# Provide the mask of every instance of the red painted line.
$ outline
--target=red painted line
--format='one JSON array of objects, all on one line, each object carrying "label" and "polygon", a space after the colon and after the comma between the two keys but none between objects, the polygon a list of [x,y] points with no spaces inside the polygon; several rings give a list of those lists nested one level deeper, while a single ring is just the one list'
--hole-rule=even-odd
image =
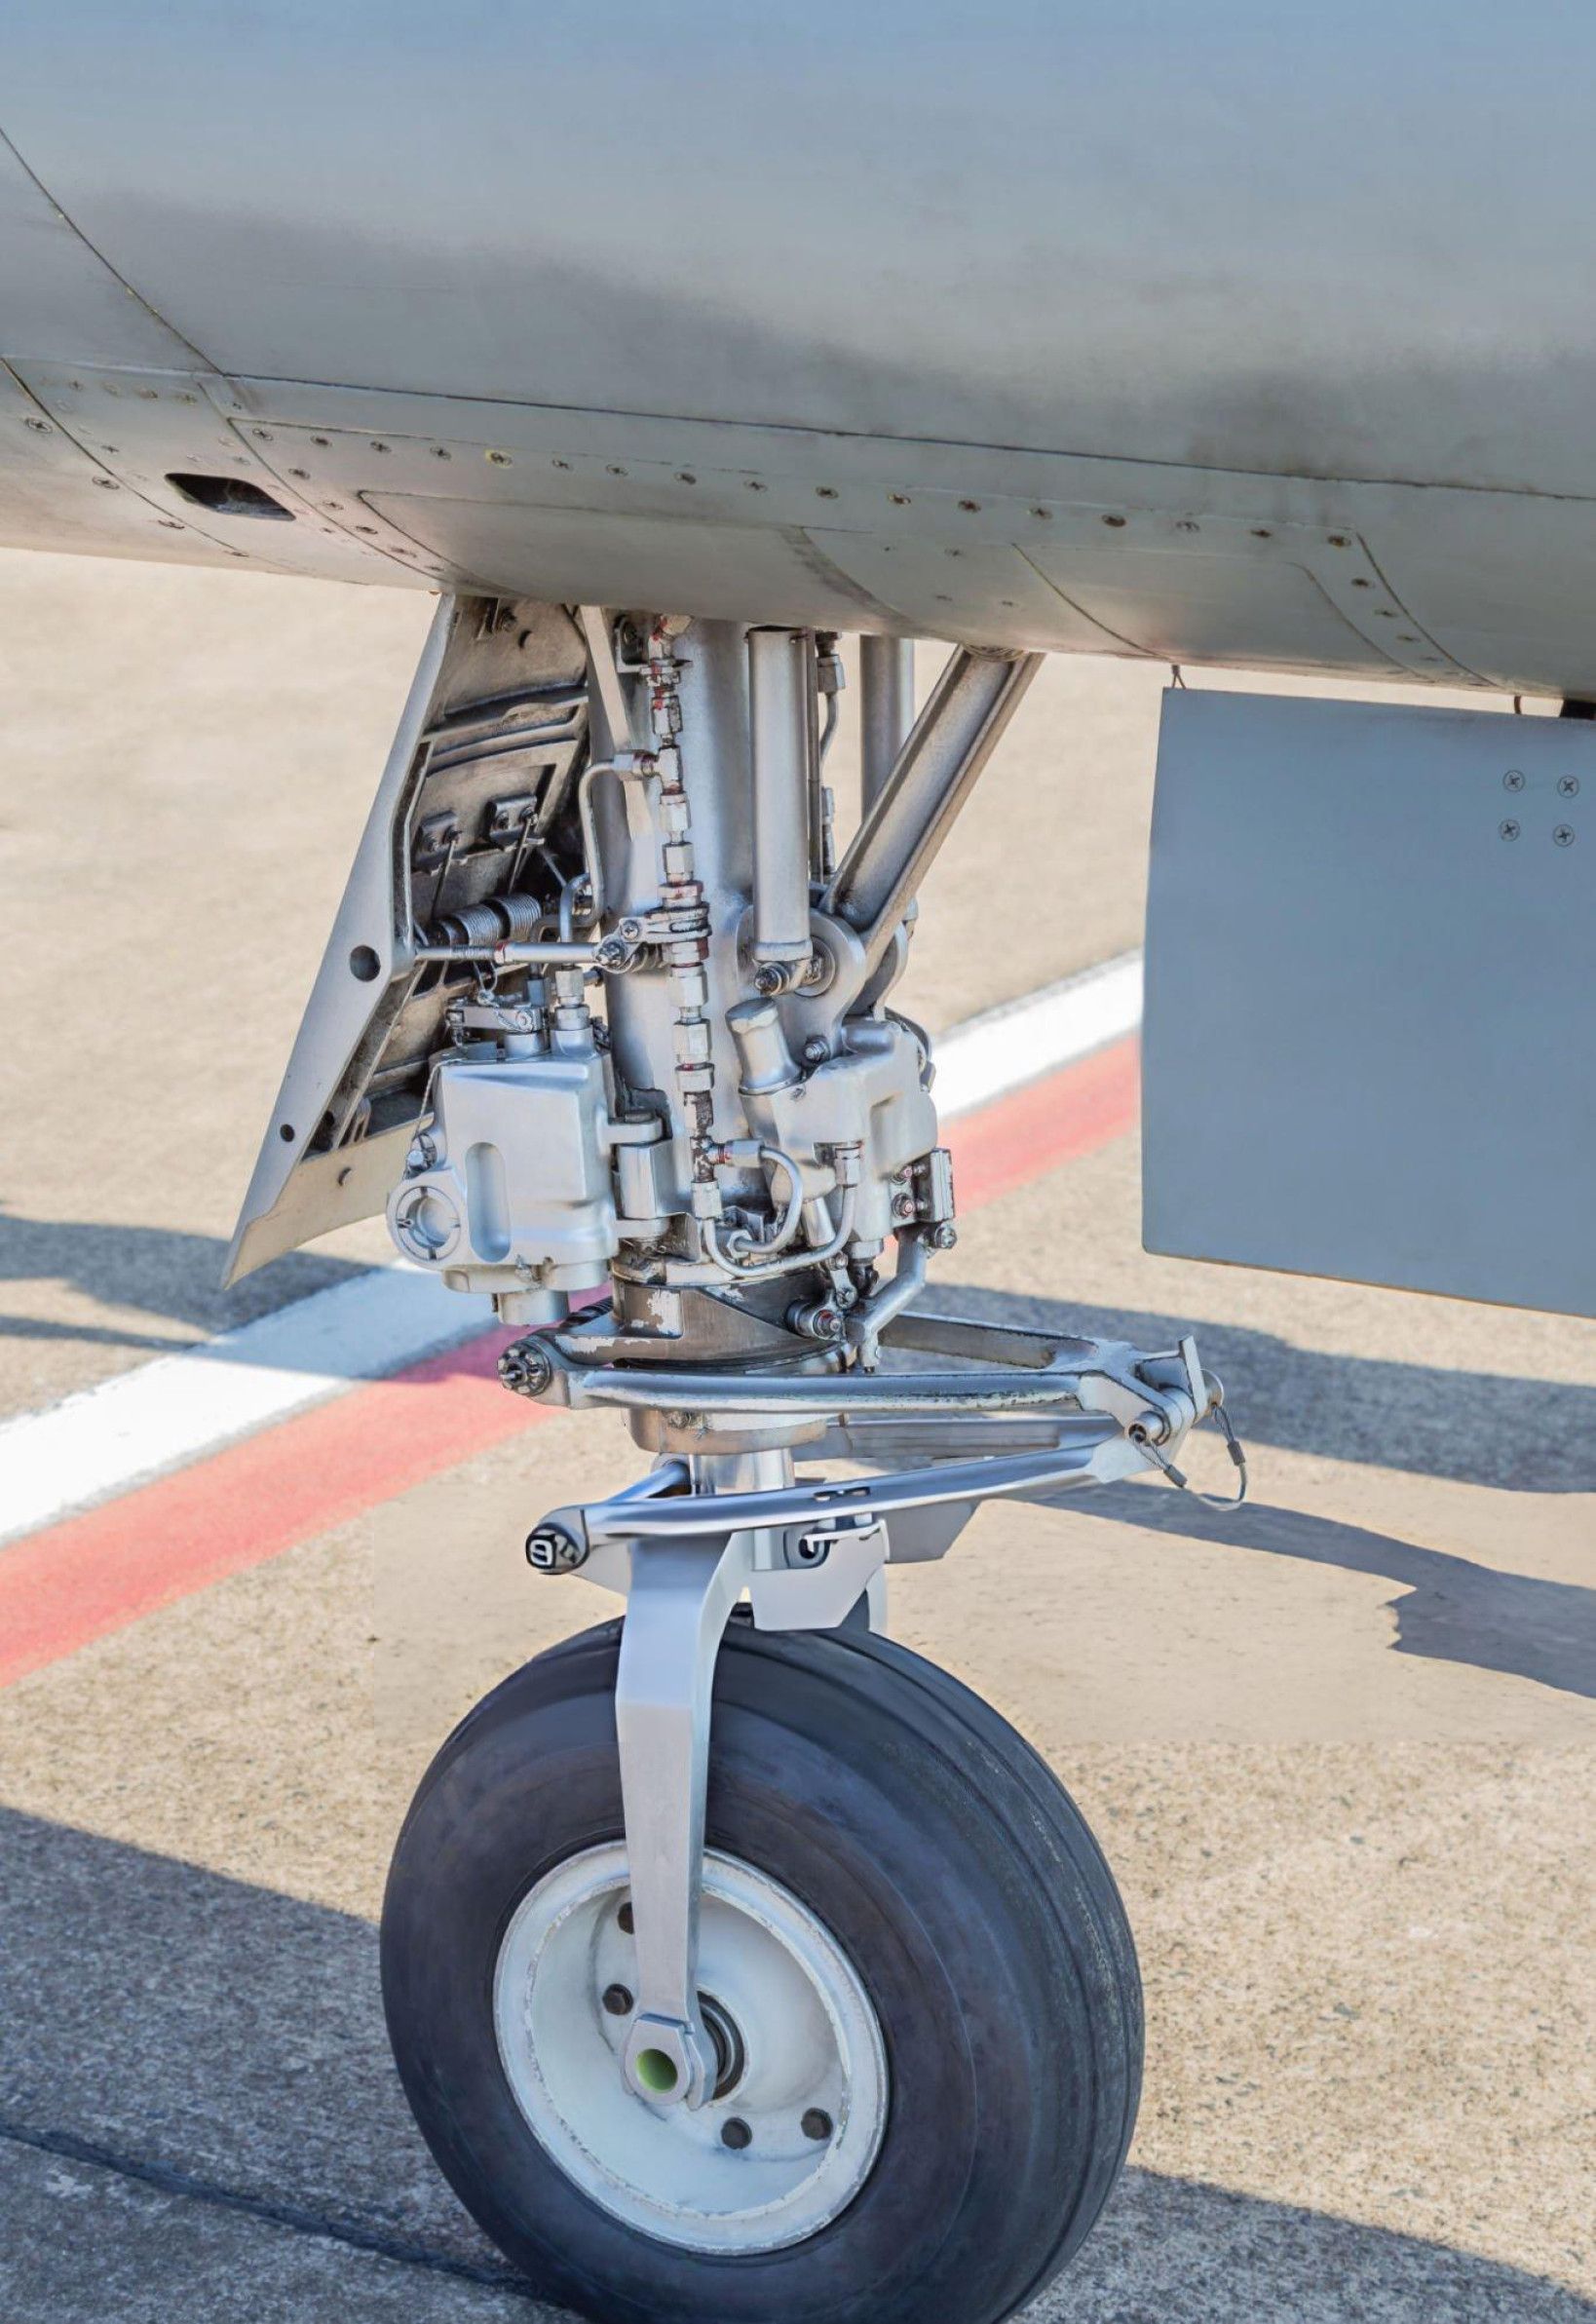
[{"label": "red painted line", "polygon": [[1139,1041],[1133,1034],[950,1124],[945,1134],[953,1156],[959,1211],[969,1212],[1036,1181],[1051,1170],[1101,1148],[1135,1127],[1139,1107]]},{"label": "red painted line", "polygon": [[223,1578],[259,1564],[521,1430],[545,1411],[506,1392],[495,1377],[498,1352],[512,1334],[500,1330],[279,1424],[188,1467],[34,1534],[0,1551],[0,1684],[5,1684]]},{"label": "red painted line", "polygon": [[[549,1411],[506,1392],[495,1376],[498,1353],[513,1333],[500,1329],[356,1391],[0,1550],[0,1685],[9,1684],[230,1575],[261,1564],[545,1420]],[[971,1210],[1108,1143],[1133,1125],[1138,1102],[1137,1043],[1132,1036],[948,1125],[961,1209]]]}]

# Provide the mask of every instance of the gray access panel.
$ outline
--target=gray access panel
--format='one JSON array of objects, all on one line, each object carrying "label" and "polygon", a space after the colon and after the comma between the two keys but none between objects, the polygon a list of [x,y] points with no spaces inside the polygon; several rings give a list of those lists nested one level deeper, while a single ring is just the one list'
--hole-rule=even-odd
[{"label": "gray access panel", "polygon": [[1596,726],[1576,720],[1177,689],[1163,697],[1148,917],[1145,1046],[1144,1244],[1153,1252],[1346,1278],[1567,1313],[1596,1315]]}]

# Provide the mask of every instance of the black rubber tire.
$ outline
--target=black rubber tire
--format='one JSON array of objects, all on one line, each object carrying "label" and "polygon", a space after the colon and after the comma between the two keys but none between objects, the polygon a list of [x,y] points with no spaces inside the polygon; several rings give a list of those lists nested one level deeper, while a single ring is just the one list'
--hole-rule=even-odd
[{"label": "black rubber tire", "polygon": [[992,1708],[928,1661],[866,1632],[770,1637],[734,1619],[718,1657],[707,1840],[784,1884],[832,1930],[866,1987],[882,2026],[892,2085],[888,2125],[873,2173],[847,2210],[808,2241],[764,2256],[703,2257],[645,2236],[599,2210],[557,2169],[522,2116],[499,2063],[490,1994],[504,1928],[526,1890],[569,1854],[623,1837],[613,1702],[620,1624],[586,1633],[538,1657],[486,1697],[444,1745],[421,1785],[396,1848],[382,1922],[382,1974],[390,2036],[409,2103],[440,2167],[469,2210],[543,2298],[618,2324],[999,2324],[1059,2270],[1095,2220],[1121,2169],[1139,2097],[1143,2011],[1132,1939],[1113,1879],[1084,1822],[1046,1766]]}]

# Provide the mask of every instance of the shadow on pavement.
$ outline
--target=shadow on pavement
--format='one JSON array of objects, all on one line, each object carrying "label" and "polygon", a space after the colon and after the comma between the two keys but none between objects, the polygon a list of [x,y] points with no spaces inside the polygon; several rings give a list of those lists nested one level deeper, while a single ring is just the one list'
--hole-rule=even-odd
[{"label": "shadow on pavement", "polygon": [[939,1280],[925,1301],[928,1308],[1047,1330],[1124,1340],[1148,1349],[1172,1347],[1184,1332],[1195,1331],[1204,1361],[1225,1383],[1228,1403],[1243,1438],[1295,1451],[1495,1488],[1532,1492],[1596,1492],[1596,1387],[1359,1357],[1302,1349],[1270,1333],[1188,1316],[1099,1309]]},{"label": "shadow on pavement", "polygon": [[1088,1496],[1046,1497],[1083,1516],[1126,1522],[1167,1534],[1389,1578],[1407,1587],[1393,1602],[1397,1619],[1395,1652],[1526,1678],[1565,1693],[1596,1698],[1596,1589],[1500,1570],[1352,1525],[1256,1503],[1232,1511],[1211,1509],[1193,1498],[1157,1487],[1114,1486]]},{"label": "shadow on pavement", "polygon": [[[1596,1491],[1596,1387],[1342,1355],[1302,1349],[1266,1332],[1181,1316],[1080,1307],[937,1279],[926,1303],[936,1310],[1163,1347],[1195,1328],[1205,1359],[1224,1378],[1231,1406],[1244,1436],[1288,1449],[1493,1487],[1539,1492]],[[202,1334],[223,1331],[368,1271],[360,1264],[307,1252],[287,1254],[225,1293],[217,1287],[228,1245],[220,1238],[148,1228],[51,1221],[18,1216],[0,1206],[0,1283],[56,1280],[95,1298],[168,1318]],[[53,1340],[173,1352],[187,1342],[114,1326],[0,1314],[0,1338]]]},{"label": "shadow on pavement", "polygon": [[[207,1334],[230,1328],[311,1293],[366,1272],[358,1264],[309,1253],[293,1253],[225,1293],[219,1286],[228,1244],[218,1237],[133,1226],[54,1221],[18,1215],[0,1206],[0,1284],[56,1281],[98,1301],[163,1317]],[[171,1337],[102,1324],[0,1314],[0,1338],[64,1341],[172,1352],[184,1343]]]},{"label": "shadow on pavement", "polygon": [[[377,1990],[375,1930],[364,1922],[105,1840],[0,1810],[0,2144],[92,2162],[173,2194],[344,2241],[414,2265],[416,2324],[429,2315],[428,2280],[441,2275],[504,2287],[514,2280],[452,2199],[412,2128],[388,2058]],[[1262,2315],[1331,2324],[1379,2315],[1384,2324],[1477,2324],[1510,2315],[1521,2324],[1590,2324],[1596,2305],[1546,2280],[1433,2242],[1133,2169],[1069,2276],[1028,2311],[1035,2324],[1123,2324],[1145,2317],[1197,2324],[1254,2324]],[[185,2324],[213,2324],[190,2305]],[[341,2311],[358,2324],[360,2301]]]}]

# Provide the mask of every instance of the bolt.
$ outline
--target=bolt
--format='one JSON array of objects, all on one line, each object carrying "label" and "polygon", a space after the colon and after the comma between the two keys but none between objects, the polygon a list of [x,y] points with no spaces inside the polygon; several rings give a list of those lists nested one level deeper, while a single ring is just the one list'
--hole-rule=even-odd
[{"label": "bolt", "polygon": [[[498,1367],[501,1382],[514,1392],[536,1398],[546,1391],[552,1379],[553,1366],[546,1349],[533,1337],[511,1344],[500,1355]],[[531,1562],[531,1544],[529,1539],[528,1555]]]},{"label": "bolt", "polygon": [[801,1053],[802,1061],[812,1068],[819,1065],[829,1057],[829,1046],[822,1036],[813,1035],[803,1043]]},{"label": "bolt", "polygon": [[1580,785],[1577,778],[1571,775],[1564,775],[1558,779],[1556,786],[1559,795],[1566,798],[1571,798],[1578,795]]},{"label": "bolt", "polygon": [[1521,771],[1515,769],[1505,773],[1502,779],[1503,787],[1510,792],[1520,792],[1525,788],[1526,777]]},{"label": "bolt", "polygon": [[617,2017],[628,2015],[633,2006],[633,1996],[623,1984],[615,1983],[606,1988],[602,1996],[602,2006],[607,2013]]},{"label": "bolt", "polygon": [[911,1194],[903,1194],[894,1198],[893,1208],[894,1217],[902,1221],[909,1221],[914,1218],[916,1209],[915,1199]]},{"label": "bolt", "polygon": [[832,2135],[834,2125],[831,2116],[821,2109],[812,2107],[803,2114],[800,2126],[804,2135],[813,2141],[821,2142],[829,2140]]},{"label": "bolt", "polygon": [[954,1248],[958,1239],[957,1229],[949,1222],[941,1222],[934,1227],[930,1238],[932,1247],[940,1252]]},{"label": "bolt", "polygon": [[1555,844],[1560,847],[1567,847],[1573,845],[1577,836],[1574,828],[1566,824],[1561,824],[1555,828],[1552,835]]},{"label": "bolt", "polygon": [[739,2152],[745,2150],[752,2142],[752,2133],[746,2121],[740,2117],[732,2117],[726,2121],[721,2130],[721,2141],[728,2149]]},{"label": "bolt", "polygon": [[633,1935],[635,1926],[633,1909],[630,1901],[625,1901],[619,1908],[617,1918],[619,1927],[625,1933]]},{"label": "bolt", "polygon": [[1521,824],[1515,819],[1506,819],[1499,824],[1499,834],[1503,841],[1516,841],[1520,835]]},{"label": "bolt", "polygon": [[756,991],[763,997],[774,997],[785,990],[786,978],[783,971],[779,966],[771,965],[758,969],[753,980]]},{"label": "bolt", "polygon": [[526,1538],[525,1552],[527,1562],[535,1571],[546,1574],[567,1573],[578,1569],[588,1560],[588,1547],[562,1526],[545,1523],[534,1529]]}]

